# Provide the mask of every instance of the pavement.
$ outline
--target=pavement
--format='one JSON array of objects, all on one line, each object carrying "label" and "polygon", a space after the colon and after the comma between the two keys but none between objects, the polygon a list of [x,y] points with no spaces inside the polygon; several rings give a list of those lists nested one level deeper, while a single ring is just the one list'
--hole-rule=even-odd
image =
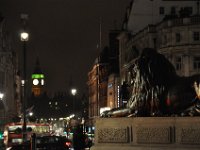
[{"label": "pavement", "polygon": [[[90,148],[86,148],[83,150],[90,150]],[[74,150],[74,148],[70,148],[70,150]]]}]

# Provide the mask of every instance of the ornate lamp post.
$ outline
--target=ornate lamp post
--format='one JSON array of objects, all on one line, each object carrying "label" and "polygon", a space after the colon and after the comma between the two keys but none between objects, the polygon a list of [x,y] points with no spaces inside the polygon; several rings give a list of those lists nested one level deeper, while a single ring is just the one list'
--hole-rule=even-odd
[{"label": "ornate lamp post", "polygon": [[23,141],[26,141],[27,136],[26,135],[26,102],[27,98],[26,91],[27,84],[26,73],[26,43],[29,39],[29,35],[25,30],[26,22],[28,18],[28,15],[26,14],[21,14],[21,18],[23,25],[24,29],[23,33],[22,31],[20,36],[22,43],[23,41],[23,67],[22,82],[21,81],[22,85],[22,95],[23,111],[23,124],[22,131],[23,137]]}]

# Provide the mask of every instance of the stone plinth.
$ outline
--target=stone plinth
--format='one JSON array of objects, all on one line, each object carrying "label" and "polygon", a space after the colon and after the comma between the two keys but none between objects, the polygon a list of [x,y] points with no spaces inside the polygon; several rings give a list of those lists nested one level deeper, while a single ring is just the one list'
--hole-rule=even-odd
[{"label": "stone plinth", "polygon": [[95,145],[90,149],[95,150],[174,150],[189,150],[191,149],[196,150],[200,150],[200,117],[136,117],[134,118],[102,118],[96,119],[95,128]]}]

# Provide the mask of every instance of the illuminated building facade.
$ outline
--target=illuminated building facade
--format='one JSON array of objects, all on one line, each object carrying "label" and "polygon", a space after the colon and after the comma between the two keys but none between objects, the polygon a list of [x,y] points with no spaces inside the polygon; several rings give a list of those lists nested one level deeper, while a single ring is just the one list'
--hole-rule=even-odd
[{"label": "illuminated building facade", "polygon": [[94,65],[92,69],[88,74],[88,78],[89,78],[88,82],[89,94],[89,118],[94,118],[100,115],[100,109],[106,107],[107,107],[107,94],[108,76],[108,65],[107,63],[103,63],[100,59],[100,61],[98,61],[98,58],[97,58]]},{"label": "illuminated building facade", "polygon": [[92,121],[95,117],[98,117],[103,111],[120,106],[119,91],[120,87],[119,80],[119,53],[118,49],[119,47],[119,43],[117,37],[121,31],[117,30],[111,30],[109,34],[109,47],[105,47],[100,54],[98,58],[96,58],[95,62],[91,70],[88,74],[88,78],[89,98],[89,117]]},{"label": "illuminated building facade", "polygon": [[107,95],[107,107],[110,109],[114,108],[118,108],[121,104],[120,97],[120,91],[119,76],[118,74],[111,74],[110,76],[109,74],[108,80]]}]

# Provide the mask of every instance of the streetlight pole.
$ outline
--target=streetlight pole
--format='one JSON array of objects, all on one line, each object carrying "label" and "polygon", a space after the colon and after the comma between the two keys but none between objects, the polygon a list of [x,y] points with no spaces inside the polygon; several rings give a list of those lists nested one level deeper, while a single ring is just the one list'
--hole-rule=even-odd
[{"label": "streetlight pole", "polygon": [[[4,122],[5,124],[6,120],[5,109],[5,105],[4,108],[4,110],[2,116],[3,114]],[[2,101],[4,96],[4,95],[5,94],[0,92],[0,100]]]},{"label": "streetlight pole", "polygon": [[75,96],[77,93],[77,89],[73,88],[71,89],[71,93],[73,96],[73,112],[75,115],[75,111],[74,113],[75,109]]},{"label": "streetlight pole", "polygon": [[26,75],[26,42],[28,41],[29,35],[25,30],[26,22],[28,18],[28,15],[26,14],[21,14],[21,19],[23,24],[24,30],[21,34],[21,40],[23,43],[23,68],[22,83],[22,98],[23,108],[22,106],[23,112],[23,122],[22,131],[23,141],[25,142],[27,137],[26,132],[26,105],[27,96],[26,93],[27,82]]}]

